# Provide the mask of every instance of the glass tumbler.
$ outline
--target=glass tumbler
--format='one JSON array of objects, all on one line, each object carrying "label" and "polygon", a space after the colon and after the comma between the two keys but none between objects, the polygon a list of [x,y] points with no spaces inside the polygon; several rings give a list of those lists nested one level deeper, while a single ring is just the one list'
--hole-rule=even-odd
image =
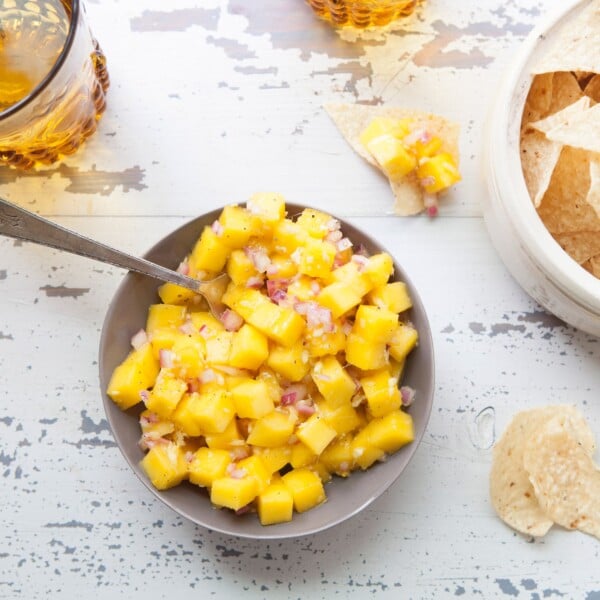
[{"label": "glass tumbler", "polygon": [[21,169],[50,164],[64,156],[74,153],[96,129],[98,121],[106,108],[105,95],[110,84],[105,57],[87,25],[81,0],[0,0],[0,164]]},{"label": "glass tumbler", "polygon": [[384,26],[397,19],[408,16],[414,12],[419,0],[306,0],[318,16],[336,26],[343,26],[356,28],[379,27]]}]

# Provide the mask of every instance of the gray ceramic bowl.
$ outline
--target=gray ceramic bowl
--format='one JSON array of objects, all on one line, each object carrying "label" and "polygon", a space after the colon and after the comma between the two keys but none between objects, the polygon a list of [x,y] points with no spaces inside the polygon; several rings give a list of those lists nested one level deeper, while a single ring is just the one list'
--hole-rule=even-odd
[{"label": "gray ceramic bowl", "polygon": [[[363,472],[356,472],[346,479],[336,477],[325,486],[327,502],[302,514],[295,514],[291,522],[267,526],[261,526],[256,514],[235,515],[232,511],[215,509],[204,490],[187,482],[166,491],[159,491],[154,488],[139,465],[143,453],[138,446],[140,435],[138,416],[142,409],[141,404],[123,413],[105,393],[112,371],[129,353],[131,336],[145,325],[148,306],[158,301],[157,290],[160,283],[144,276],[132,273],[127,274],[109,307],[102,331],[99,355],[100,381],[105,409],[115,440],[134,472],[154,495],[178,513],[197,524],[216,531],[241,537],[272,539],[296,537],[321,531],[345,520],[361,511],[392,485],[405,469],[423,436],[431,410],[434,386],[434,365],[433,348],[430,328],[424,308],[418,294],[400,265],[395,262],[395,278],[407,282],[414,305],[410,312],[410,318],[420,333],[420,345],[408,356],[403,384],[412,386],[417,392],[417,400],[408,410],[414,419],[416,440],[388,458],[386,462],[377,464]],[[147,259],[170,268],[175,268],[190,251],[205,225],[211,224],[220,215],[220,209],[199,217],[178,229],[160,241],[145,255]],[[365,234],[341,219],[343,232],[356,244],[363,244],[370,254],[386,250]],[[299,213],[304,207],[288,204],[287,209],[290,216]]]}]

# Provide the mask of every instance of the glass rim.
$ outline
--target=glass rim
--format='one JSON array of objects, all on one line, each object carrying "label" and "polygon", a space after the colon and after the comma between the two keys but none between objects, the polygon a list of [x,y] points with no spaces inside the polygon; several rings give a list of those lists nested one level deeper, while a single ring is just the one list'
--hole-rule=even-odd
[{"label": "glass rim", "polygon": [[0,113],[0,121],[12,116],[35,99],[48,86],[58,73],[65,62],[68,55],[73,44],[80,11],[80,0],[70,0],[71,10],[71,16],[66,39],[62,49],[57,59],[48,73],[32,91],[23,98],[5,110]]}]

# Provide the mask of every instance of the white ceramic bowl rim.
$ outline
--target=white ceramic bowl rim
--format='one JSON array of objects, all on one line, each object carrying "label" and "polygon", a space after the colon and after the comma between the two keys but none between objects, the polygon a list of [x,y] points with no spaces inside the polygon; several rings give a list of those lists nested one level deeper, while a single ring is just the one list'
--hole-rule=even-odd
[{"label": "white ceramic bowl rim", "polygon": [[530,71],[533,58],[540,46],[551,45],[553,35],[562,26],[563,22],[594,0],[574,0],[550,13],[528,36],[513,63],[507,70],[500,86],[493,111],[488,140],[488,159],[495,167],[490,171],[495,179],[492,183],[503,193],[498,194],[505,206],[508,216],[520,242],[546,277],[550,279],[567,295],[576,300],[581,307],[597,318],[600,313],[600,280],[576,264],[552,237],[538,215],[528,193],[522,171],[519,148],[520,126],[525,102],[533,77]]}]

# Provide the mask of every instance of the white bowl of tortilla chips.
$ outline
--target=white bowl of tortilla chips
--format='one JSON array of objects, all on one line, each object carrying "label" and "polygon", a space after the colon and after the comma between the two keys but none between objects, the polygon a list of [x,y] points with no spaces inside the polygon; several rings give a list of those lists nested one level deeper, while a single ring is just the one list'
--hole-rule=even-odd
[{"label": "white bowl of tortilla chips", "polygon": [[490,193],[484,202],[484,216],[492,241],[514,277],[529,294],[548,310],[571,325],[600,337],[600,0],[579,0],[563,6],[530,34],[503,80],[490,115],[486,137],[485,173]]}]

